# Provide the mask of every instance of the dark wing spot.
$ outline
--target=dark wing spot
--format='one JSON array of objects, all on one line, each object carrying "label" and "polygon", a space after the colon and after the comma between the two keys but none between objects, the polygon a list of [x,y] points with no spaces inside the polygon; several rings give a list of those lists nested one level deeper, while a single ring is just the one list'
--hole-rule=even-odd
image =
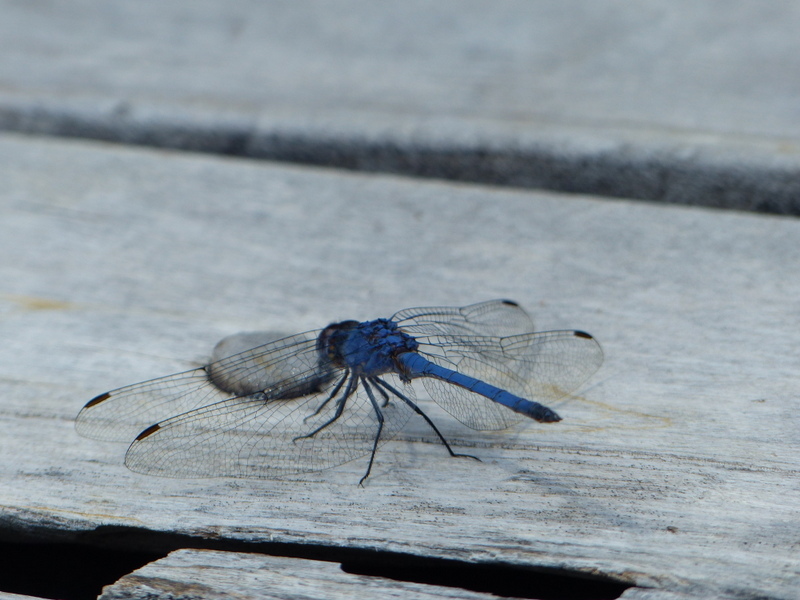
[{"label": "dark wing spot", "polygon": [[110,397],[110,393],[104,393],[94,398],[87,403],[83,408],[89,408],[101,403]]},{"label": "dark wing spot", "polygon": [[580,337],[588,339],[594,339],[592,335],[588,333],[583,331],[578,330],[573,332],[576,337]]},{"label": "dark wing spot", "polygon": [[160,424],[154,424],[143,431],[136,437],[134,441],[139,441],[151,435],[160,429]]},{"label": "dark wing spot", "polygon": [[504,298],[501,302],[506,305],[517,307],[519,307],[519,304],[516,302],[511,300],[505,299]]}]

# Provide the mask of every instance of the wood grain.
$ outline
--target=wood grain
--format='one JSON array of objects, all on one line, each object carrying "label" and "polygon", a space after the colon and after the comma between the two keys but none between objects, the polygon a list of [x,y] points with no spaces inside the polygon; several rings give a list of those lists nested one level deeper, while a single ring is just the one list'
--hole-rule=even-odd
[{"label": "wood grain", "polygon": [[[646,590],[705,598],[797,598],[800,528],[797,299],[800,295],[800,223],[790,219],[403,180],[105,146],[1,136],[0,149],[0,367],[0,525],[4,536],[126,544],[126,528],[245,543],[291,544],[334,554],[350,549],[607,576],[634,586],[624,597],[647,598]],[[82,439],[74,431],[73,418],[85,401],[112,388],[203,364],[220,338],[244,330],[304,331],[347,318],[374,318],[416,305],[461,305],[496,297],[511,297],[530,309],[539,329],[584,328],[601,340],[607,362],[574,399],[556,406],[564,421],[493,433],[469,431],[432,406],[429,412],[456,449],[480,456],[482,463],[450,458],[423,423],[413,422],[395,441],[380,449],[371,478],[358,488],[364,460],[306,476],[273,480],[172,480],[135,475],[122,466],[125,446]]]}]

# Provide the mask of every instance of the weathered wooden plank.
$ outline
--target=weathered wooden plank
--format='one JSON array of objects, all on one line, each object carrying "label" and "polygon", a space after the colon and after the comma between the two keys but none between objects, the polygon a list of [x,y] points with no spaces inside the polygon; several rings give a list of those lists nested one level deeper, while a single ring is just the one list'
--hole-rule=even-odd
[{"label": "weathered wooden plank", "polygon": [[34,597],[5,592],[0,591],[0,600],[29,600]]},{"label": "weathered wooden plank", "polygon": [[[239,598],[396,598],[455,598],[469,600],[496,598],[497,595],[470,591],[461,587],[444,587],[348,573],[335,563],[255,554],[183,549],[173,552],[163,559],[153,562],[109,585],[104,587],[101,600],[137,598],[210,598],[235,596]],[[664,590],[632,588],[624,594],[624,600],[685,600],[689,596]]]},{"label": "weathered wooden plank", "polygon": [[790,0],[772,0],[769,10],[750,0],[699,3],[691,0],[652,0],[635,7],[618,0],[574,0],[558,3],[505,0],[493,2],[442,0],[438,2],[349,0],[315,5],[277,1],[173,0],[167,3],[73,0],[66,9],[41,10],[37,3],[0,0],[0,128],[325,164],[342,167],[653,200],[798,214],[800,123],[797,118],[795,81],[799,48],[800,8]]},{"label": "weathered wooden plank", "polygon": [[[407,181],[79,143],[50,143],[9,136],[0,138],[0,283],[0,524],[5,536],[75,539],[126,544],[125,530],[93,531],[102,526],[127,527],[248,543],[290,543],[314,549],[356,549],[600,574],[638,586],[703,597],[796,597],[800,493],[798,489],[797,316],[800,223],[794,220]],[[607,363],[574,400],[557,407],[565,421],[494,433],[468,431],[432,406],[429,412],[456,448],[480,456],[484,463],[449,458],[424,424],[416,422],[379,452],[372,476],[363,488],[356,485],[366,465],[361,460],[321,473],[275,480],[175,480],[139,476],[121,466],[125,447],[78,438],[73,429],[74,415],[89,398],[108,389],[203,363],[217,340],[234,331],[265,329],[297,332],[346,318],[385,317],[406,306],[464,304],[494,297],[512,297],[530,308],[539,328],[584,328],[599,337]]]},{"label": "weathered wooden plank", "polygon": [[401,598],[487,600],[497,596],[459,589],[411,583],[346,573],[335,563],[261,555],[212,551],[179,550],[124,577],[114,584],[104,588],[101,600],[133,598],[230,598],[311,598],[346,599]]}]

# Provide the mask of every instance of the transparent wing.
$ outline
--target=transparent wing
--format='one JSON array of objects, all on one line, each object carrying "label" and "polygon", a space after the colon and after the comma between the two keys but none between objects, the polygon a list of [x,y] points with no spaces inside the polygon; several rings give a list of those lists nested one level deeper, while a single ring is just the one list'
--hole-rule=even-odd
[{"label": "transparent wing", "polygon": [[246,396],[260,391],[275,398],[298,396],[312,392],[336,374],[321,367],[316,349],[317,332],[313,331],[292,336],[216,361],[205,367],[123,387],[101,395],[88,402],[80,412],[76,420],[76,430],[83,436],[106,441],[130,441],[145,428],[171,417],[236,396]]},{"label": "transparent wing", "polygon": [[[378,433],[378,421],[375,409],[362,384],[348,397],[340,418],[333,420],[340,400],[344,397],[350,379],[342,372],[338,379],[329,381],[316,393],[293,399],[268,399],[259,394],[228,399],[169,419],[143,432],[127,451],[126,464],[131,470],[147,474],[174,477],[208,477],[221,476],[271,478],[284,474],[327,469],[369,454]],[[373,395],[378,402],[385,421],[379,445],[393,438],[409,419],[413,409],[397,398],[386,399],[373,387]],[[413,400],[413,388],[390,374],[385,380]],[[331,423],[310,437],[305,437],[332,419]]]},{"label": "transparent wing", "polygon": [[[596,340],[587,333],[575,331],[553,331],[524,334],[506,337],[466,336],[421,336],[416,338],[420,345],[419,352],[434,363],[484,381],[526,399],[546,404],[563,397],[576,389],[599,368],[603,360],[602,349]],[[468,427],[481,430],[496,430],[506,428],[522,420],[522,416],[477,394],[432,378],[423,378],[423,384],[433,399],[448,412]]]},{"label": "transparent wing", "polygon": [[402,310],[395,314],[392,318],[403,330],[415,337],[419,335],[482,336],[496,336],[501,337],[533,332],[534,326],[530,316],[515,302],[508,300],[494,300],[461,307],[427,307]]}]

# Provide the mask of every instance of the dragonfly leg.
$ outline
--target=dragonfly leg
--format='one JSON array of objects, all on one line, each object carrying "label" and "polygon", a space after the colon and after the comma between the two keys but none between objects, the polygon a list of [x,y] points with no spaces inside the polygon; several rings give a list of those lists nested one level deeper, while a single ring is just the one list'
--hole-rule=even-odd
[{"label": "dragonfly leg", "polygon": [[350,376],[348,384],[343,395],[337,402],[337,407],[334,415],[327,421],[309,433],[305,435],[294,437],[293,442],[302,439],[311,438],[322,430],[330,425],[338,419],[342,414],[347,400],[357,388],[358,384],[358,378]]},{"label": "dragonfly leg", "polygon": [[304,422],[308,422],[308,419],[312,418],[318,415],[328,403],[332,399],[337,395],[346,381],[349,375],[349,370],[345,370],[344,374],[337,383],[329,395],[318,407],[315,411],[304,418]]},{"label": "dragonfly leg", "polygon": [[430,418],[420,409],[418,405],[404,395],[392,386],[379,378],[375,377],[370,379],[376,386],[384,388],[402,400],[424,419],[436,434],[449,453],[453,457],[460,457],[471,458],[480,462],[480,458],[467,454],[455,453],[447,441]]},{"label": "dragonfly leg", "polygon": [[375,387],[375,388],[383,398],[383,401],[380,408],[384,408],[389,404],[390,398],[389,394],[382,388],[378,386]]},{"label": "dragonfly leg", "polygon": [[[370,474],[373,463],[384,424],[384,417],[373,392],[372,388],[366,379],[362,378],[362,384],[374,408],[378,422],[378,428],[375,437],[369,463],[366,472],[359,482],[360,487]],[[370,381],[374,382],[379,381],[375,378],[370,378]],[[385,397],[385,392],[381,391],[381,394]]]}]

